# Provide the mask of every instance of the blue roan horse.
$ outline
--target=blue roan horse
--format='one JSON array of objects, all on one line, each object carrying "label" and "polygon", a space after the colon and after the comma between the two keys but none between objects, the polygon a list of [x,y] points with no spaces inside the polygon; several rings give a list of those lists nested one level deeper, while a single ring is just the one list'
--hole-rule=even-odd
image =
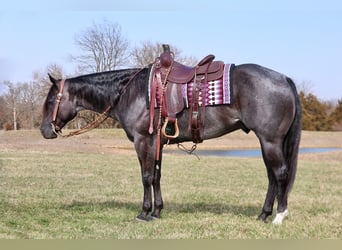
[{"label": "blue roan horse", "polygon": [[[209,106],[205,108],[205,123],[203,133],[203,139],[215,138],[242,128],[246,132],[253,131],[259,139],[261,145],[263,158],[267,169],[269,183],[265,201],[261,213],[258,218],[263,221],[272,214],[275,197],[278,203],[277,212],[273,224],[281,224],[288,212],[288,195],[294,181],[297,167],[297,160],[301,131],[301,109],[296,87],[292,80],[284,75],[264,67],[253,64],[235,65],[233,76],[233,86],[232,103],[228,105]],[[149,110],[147,106],[148,81],[151,67],[140,69],[126,69],[80,76],[64,80],[57,80],[50,76],[52,84],[44,104],[42,124],[40,129],[43,136],[48,139],[56,138],[59,131],[82,110],[91,110],[101,113],[109,107],[108,115],[119,121],[126,133],[129,140],[133,142],[140,163],[144,193],[141,213],[137,216],[137,220],[149,220],[153,218],[160,218],[163,203],[160,185],[161,171],[161,157],[163,146],[168,140],[162,137],[160,145],[160,160],[156,161],[157,132],[149,133]],[[190,109],[185,109],[178,115],[179,135],[176,139],[172,139],[169,143],[177,143],[193,140],[189,128]],[[152,203],[152,189],[154,197],[154,207]]]}]

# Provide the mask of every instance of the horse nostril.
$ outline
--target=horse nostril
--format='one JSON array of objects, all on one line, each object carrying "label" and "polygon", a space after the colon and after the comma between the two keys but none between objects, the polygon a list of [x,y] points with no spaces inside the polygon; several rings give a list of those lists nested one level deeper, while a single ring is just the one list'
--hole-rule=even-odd
[{"label": "horse nostril", "polygon": [[57,135],[54,131],[51,126],[41,126],[40,130],[42,135],[45,139],[53,139],[57,137]]}]

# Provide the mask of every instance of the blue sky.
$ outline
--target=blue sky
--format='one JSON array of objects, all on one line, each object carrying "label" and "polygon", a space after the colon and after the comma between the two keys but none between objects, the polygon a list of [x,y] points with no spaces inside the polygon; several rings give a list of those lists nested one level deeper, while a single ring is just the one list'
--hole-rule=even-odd
[{"label": "blue sky", "polygon": [[231,1],[185,1],[175,0],[171,1],[141,0],[111,1],[99,0],[95,1],[79,0],[74,1],[68,0],[50,1],[42,0],[20,1],[13,0],[0,2],[0,83],[6,79],[14,82],[31,80],[34,71],[42,71],[51,63],[61,64],[66,73],[73,74],[76,66],[68,60],[70,54],[79,54],[78,48],[74,44],[75,36],[96,22],[101,22],[105,19],[109,21],[118,23],[132,46],[137,45],[143,41],[170,43],[182,50],[185,55],[192,55],[199,59],[210,53],[215,54],[217,59],[236,64],[255,63],[274,69],[291,77],[299,84],[306,82],[311,87],[311,91],[320,98],[326,100],[342,98],[342,16],[342,2],[338,0],[310,1],[239,0]]}]

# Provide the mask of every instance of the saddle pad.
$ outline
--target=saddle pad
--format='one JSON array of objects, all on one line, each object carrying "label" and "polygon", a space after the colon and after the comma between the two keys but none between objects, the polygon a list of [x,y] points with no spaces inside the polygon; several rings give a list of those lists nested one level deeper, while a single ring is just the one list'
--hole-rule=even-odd
[{"label": "saddle pad", "polygon": [[[231,74],[232,64],[225,64],[224,68],[223,77],[219,79],[207,82],[207,83],[204,87],[203,85],[199,93],[199,106],[208,106],[221,105],[230,104],[232,99],[231,90]],[[193,86],[194,82],[190,82],[190,83],[182,85],[183,91],[183,97],[185,98],[187,107],[191,106],[192,100]]]},{"label": "saddle pad", "polygon": [[[199,93],[199,106],[205,106],[226,105],[232,103],[232,72],[235,64],[225,64],[224,69],[223,76],[219,79],[207,82],[207,84],[202,84],[201,89]],[[186,108],[190,107],[192,102],[193,84],[195,83],[191,82],[182,84],[182,95],[185,102]],[[157,90],[156,100],[155,104],[155,108],[158,108],[160,104],[160,99],[159,90]],[[149,103],[151,100],[151,80],[149,80],[149,88],[148,97]]]}]

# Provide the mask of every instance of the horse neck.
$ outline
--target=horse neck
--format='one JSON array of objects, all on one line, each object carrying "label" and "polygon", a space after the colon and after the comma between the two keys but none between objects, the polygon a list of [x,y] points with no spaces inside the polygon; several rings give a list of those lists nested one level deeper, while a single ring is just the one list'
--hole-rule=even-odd
[{"label": "horse neck", "polygon": [[130,69],[125,70],[120,70],[102,73],[87,75],[76,78],[70,81],[69,90],[70,98],[76,100],[76,103],[79,110],[86,109],[95,111],[101,113],[110,106],[114,107],[118,101],[122,89],[129,80],[134,70]]},{"label": "horse neck", "polygon": [[109,105],[110,101],[107,94],[106,94],[104,90],[100,88],[96,88],[87,83],[86,84],[82,83],[82,88],[81,86],[80,91],[76,91],[75,93],[70,95],[70,100],[76,102],[76,105],[79,110],[81,110],[85,109],[94,111],[99,112],[103,112],[105,108],[106,105]]}]

